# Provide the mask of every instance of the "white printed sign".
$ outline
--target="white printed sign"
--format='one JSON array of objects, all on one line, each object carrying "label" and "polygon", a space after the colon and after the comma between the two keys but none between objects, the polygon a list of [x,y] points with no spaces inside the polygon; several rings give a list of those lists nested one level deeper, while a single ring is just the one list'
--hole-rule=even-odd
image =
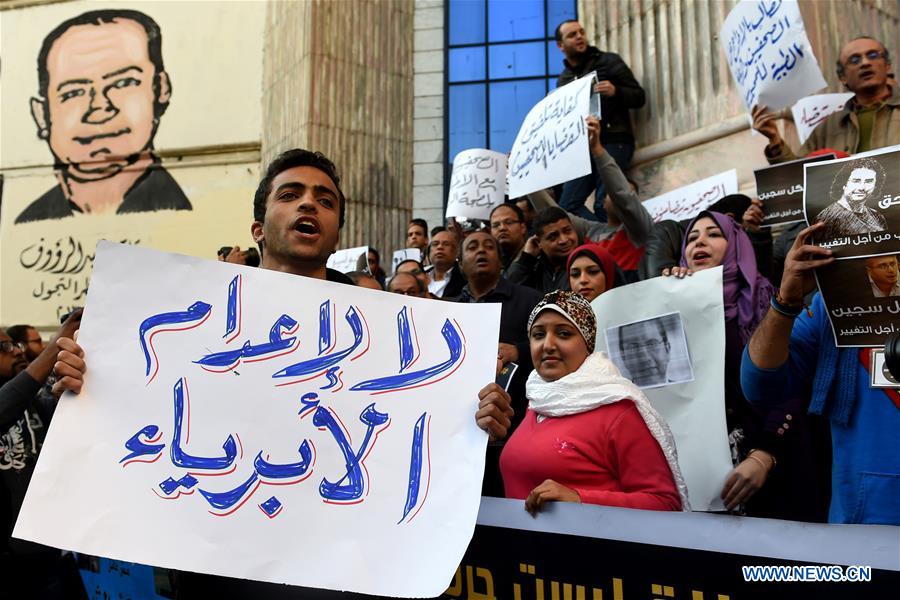
[{"label": "white printed sign", "polygon": [[593,77],[584,77],[559,88],[536,104],[527,115],[518,133],[509,157],[509,197],[515,198],[587,175],[591,172],[591,162],[588,146],[588,133],[584,118],[590,114]]},{"label": "white printed sign", "polygon": [[[359,256],[368,255],[368,246],[338,250],[327,259],[327,267],[338,271],[342,273],[347,273],[358,270]],[[364,269],[367,265],[367,261],[364,261]]]},{"label": "white printed sign", "polygon": [[721,29],[719,37],[728,63],[743,100],[749,111],[755,105],[767,106],[770,111],[778,111],[826,85],[806,34],[797,0],[743,0],[730,12]]},{"label": "white printed sign", "polygon": [[470,149],[458,153],[454,159],[447,206],[446,217],[488,220],[493,207],[503,203],[506,192],[507,158],[504,154],[484,149]]},{"label": "white printed sign", "polygon": [[432,597],[443,592],[462,558],[473,532],[479,504],[487,435],[474,424],[480,387],[494,379],[500,305],[434,302],[287,274],[100,242],[80,337],[89,366],[81,395],[61,398],[16,525],[14,537],[99,556],[201,573],[385,596]]},{"label": "white printed sign", "polygon": [[[699,272],[688,278],[658,277],[610,290],[596,298],[592,304],[598,322],[597,349],[616,356],[626,351],[629,343],[657,348],[655,355],[641,357],[641,362],[666,361],[660,370],[670,382],[643,391],[667,422],[675,438],[679,464],[687,485],[692,509],[701,511],[724,510],[720,495],[727,475],[732,468],[725,415],[724,383],[725,325],[721,266]],[[693,371],[693,379],[676,375],[685,371],[685,361],[675,350],[677,343],[671,339],[667,345],[650,338],[639,340],[641,334],[636,330],[632,332],[631,324],[652,322],[678,312]],[[622,344],[619,348],[608,348],[608,341]],[[611,330],[621,332],[615,338],[607,333]],[[650,326],[648,335],[656,331]]]},{"label": "white printed sign", "polygon": [[398,265],[407,260],[411,260],[422,261],[422,254],[420,250],[416,248],[405,248],[407,249],[396,250],[392,256],[392,267],[391,272],[395,273]]},{"label": "white printed sign", "polygon": [[849,93],[833,93],[808,96],[797,101],[791,108],[800,143],[804,144],[817,126],[832,114],[841,111],[849,100],[855,94]]},{"label": "white printed sign", "polygon": [[681,220],[692,218],[725,196],[738,193],[737,171],[733,169],[668,192],[643,202],[643,206],[649,213],[654,222],[668,219]]}]

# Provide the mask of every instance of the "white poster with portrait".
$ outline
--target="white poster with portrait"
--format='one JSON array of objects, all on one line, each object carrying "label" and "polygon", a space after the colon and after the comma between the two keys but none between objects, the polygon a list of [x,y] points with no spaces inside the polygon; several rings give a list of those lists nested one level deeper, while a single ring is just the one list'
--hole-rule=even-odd
[{"label": "white poster with portrait", "polygon": [[667,421],[675,438],[679,462],[688,488],[692,509],[700,511],[725,510],[720,495],[727,475],[732,468],[725,415],[724,380],[725,324],[721,267],[701,271],[688,278],[658,277],[610,290],[591,302],[598,321],[597,349],[606,352],[643,390],[653,405]]}]

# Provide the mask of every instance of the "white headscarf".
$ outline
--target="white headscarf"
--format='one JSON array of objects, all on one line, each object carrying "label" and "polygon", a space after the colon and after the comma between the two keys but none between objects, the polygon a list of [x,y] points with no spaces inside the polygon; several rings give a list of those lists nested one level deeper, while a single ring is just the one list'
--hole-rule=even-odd
[{"label": "white headscarf", "polygon": [[529,400],[529,406],[538,416],[538,422],[548,417],[567,416],[589,411],[603,405],[612,404],[624,399],[632,400],[655,440],[659,443],[671,471],[681,499],[682,511],[690,511],[687,487],[680,470],[674,438],[667,424],[660,414],[654,409],[645,395],[634,383],[622,376],[615,365],[601,352],[594,352],[588,356],[577,370],[554,381],[546,381],[534,369],[526,382],[526,395]]}]

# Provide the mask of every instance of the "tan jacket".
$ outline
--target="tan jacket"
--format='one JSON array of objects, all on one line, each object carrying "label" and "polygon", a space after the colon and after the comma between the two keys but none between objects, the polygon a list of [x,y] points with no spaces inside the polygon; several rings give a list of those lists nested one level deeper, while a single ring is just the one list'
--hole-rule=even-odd
[{"label": "tan jacket", "polygon": [[[796,154],[783,142],[777,146],[765,148],[766,157],[770,165],[797,159],[819,149],[828,148],[845,152],[852,155],[856,153],[859,145],[859,129],[857,116],[853,110],[853,99],[851,98],[842,110],[829,116],[817,127]],[[900,88],[894,88],[891,96],[876,113],[872,130],[871,149],[875,149],[900,144]]]}]

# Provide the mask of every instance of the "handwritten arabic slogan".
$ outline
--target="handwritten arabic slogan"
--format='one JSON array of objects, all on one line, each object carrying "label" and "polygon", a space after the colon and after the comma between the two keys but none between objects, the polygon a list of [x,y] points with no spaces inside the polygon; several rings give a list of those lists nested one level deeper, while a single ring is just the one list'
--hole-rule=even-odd
[{"label": "handwritten arabic slogan", "polygon": [[767,227],[777,224],[798,222],[804,220],[803,211],[803,165],[809,163],[835,159],[835,154],[828,154],[779,164],[755,170],[757,196],[763,203],[764,219],[761,226]]},{"label": "handwritten arabic slogan", "polygon": [[737,171],[733,169],[667,192],[642,203],[655,222],[663,220],[682,220],[692,218],[726,195],[738,193]]},{"label": "handwritten arabic slogan", "polygon": [[510,154],[508,183],[510,197],[514,199],[591,173],[587,128],[584,119],[591,109],[591,88],[595,78],[583,77],[557,89],[539,102],[529,111],[517,135]]},{"label": "handwritten arabic slogan", "polygon": [[837,259],[900,253],[900,145],[856,155],[849,158],[804,165],[804,215],[807,223],[824,222],[826,227],[815,236],[815,243],[831,249]]},{"label": "handwritten arabic slogan", "polygon": [[732,468],[725,416],[724,389],[724,311],[722,291],[722,267],[702,271],[684,280],[659,277],[607,291],[592,302],[598,324],[597,349],[610,353],[605,332],[611,328],[676,312],[680,314],[694,375],[694,380],[643,390],[653,405],[667,421],[675,438],[680,466],[689,490],[691,509],[698,511],[724,510],[720,494],[725,477]]},{"label": "handwritten arabic slogan", "polygon": [[362,268],[359,268],[360,257],[364,255],[368,256],[368,246],[339,250],[328,258],[327,267],[343,273],[348,273],[357,270],[362,270],[367,268],[367,258],[363,260]]},{"label": "handwritten arabic slogan", "polygon": [[102,242],[99,246],[80,339],[91,366],[81,395],[62,398],[13,534],[17,537],[95,555],[177,569],[320,588],[405,597],[433,597],[445,590],[471,538],[479,503],[486,438],[474,423],[478,389],[494,377],[500,306],[439,303],[261,270]]},{"label": "handwritten arabic slogan", "polygon": [[506,192],[507,158],[505,154],[483,149],[470,149],[459,153],[454,157],[446,217],[489,220],[491,210],[496,206],[503,203]]},{"label": "handwritten arabic slogan", "polygon": [[798,3],[793,0],[771,0],[765,1],[743,0],[730,12],[720,32],[720,39],[731,71],[746,106],[750,110],[755,104],[764,105],[773,111],[777,111],[826,86],[825,82],[806,35]]},{"label": "handwritten arabic slogan", "polygon": [[817,269],[815,273],[819,289],[822,294],[835,339],[837,347],[876,346],[883,347],[889,335],[900,330],[900,284],[898,280],[898,262],[900,254],[834,261],[831,265]]},{"label": "handwritten arabic slogan", "polygon": [[855,94],[848,92],[846,93],[836,93],[813,95],[798,100],[791,108],[793,117],[800,143],[805,143],[816,127],[832,114],[839,112]]}]

